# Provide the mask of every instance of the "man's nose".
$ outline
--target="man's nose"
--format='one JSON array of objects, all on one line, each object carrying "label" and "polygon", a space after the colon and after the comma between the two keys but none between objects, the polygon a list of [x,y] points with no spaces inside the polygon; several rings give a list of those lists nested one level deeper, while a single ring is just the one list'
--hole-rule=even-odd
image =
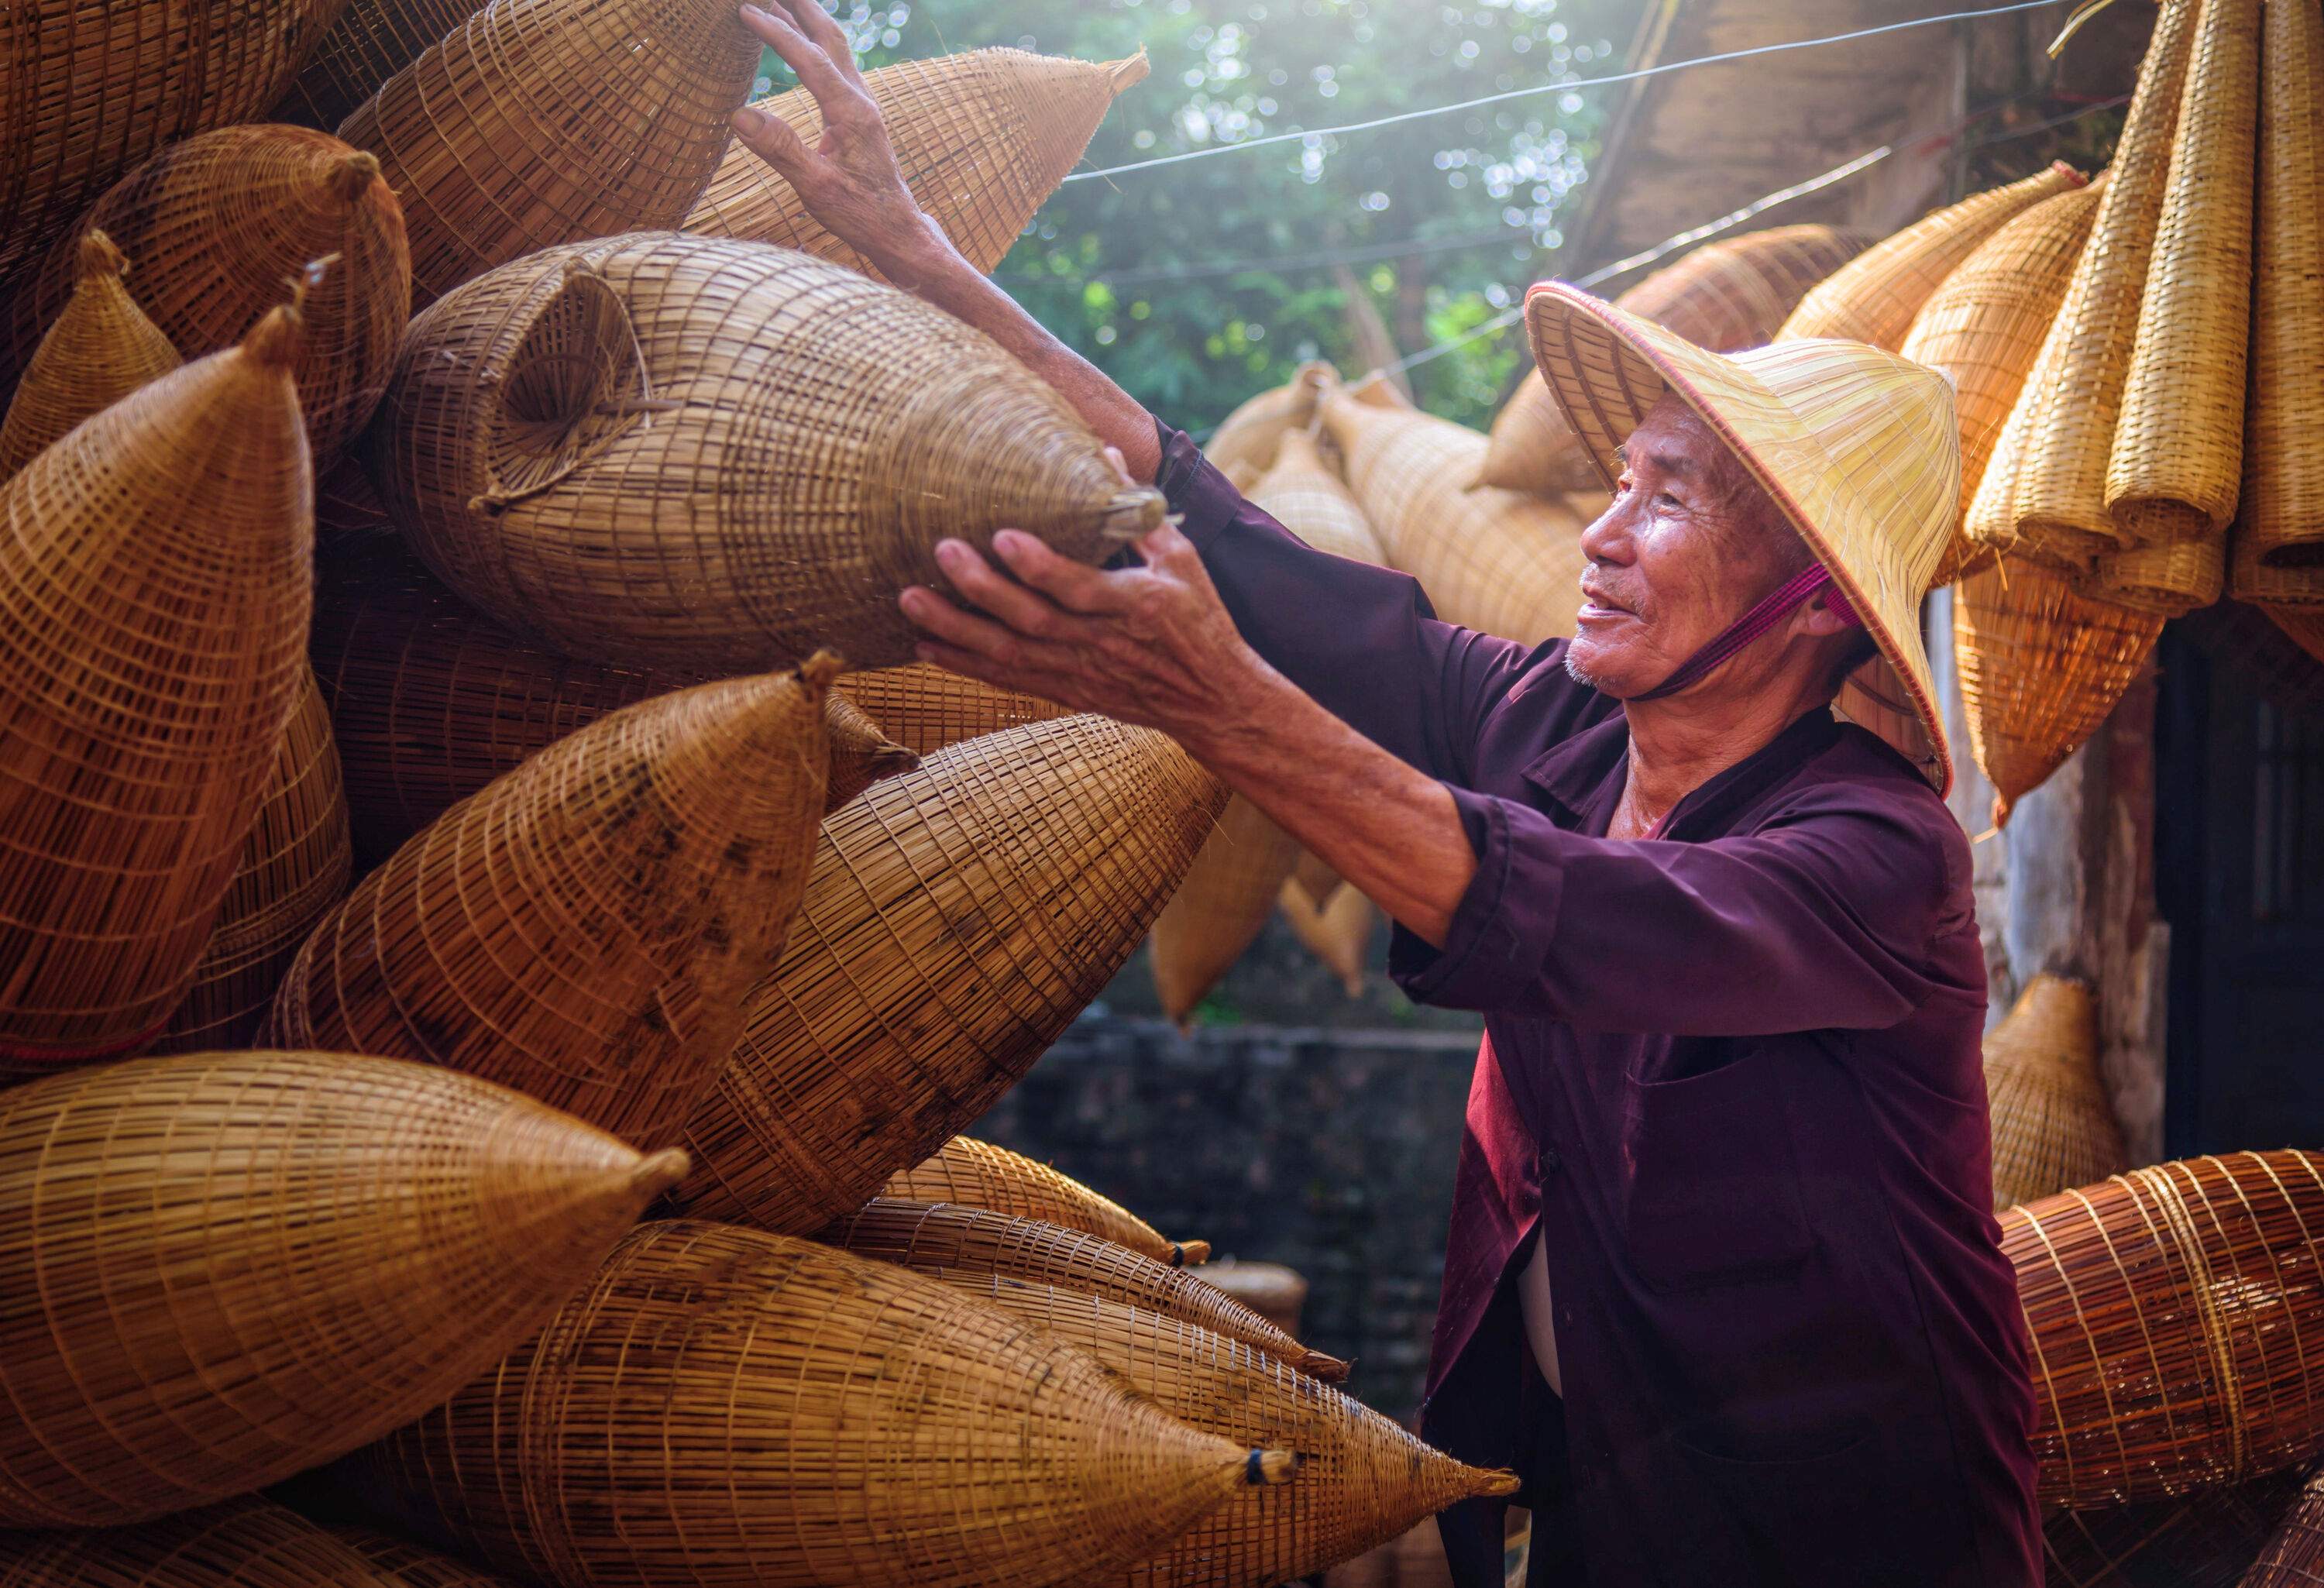
[{"label": "man's nose", "polygon": [[1586,558],[1594,564],[1626,564],[1634,559],[1631,515],[1634,512],[1635,493],[1618,494],[1605,511],[1582,532],[1579,544]]}]

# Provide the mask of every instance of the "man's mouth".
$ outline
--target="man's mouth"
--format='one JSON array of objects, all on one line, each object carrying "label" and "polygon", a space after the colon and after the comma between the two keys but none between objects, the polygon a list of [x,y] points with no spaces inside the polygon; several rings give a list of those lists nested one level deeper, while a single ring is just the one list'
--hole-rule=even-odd
[{"label": "man's mouth", "polygon": [[1616,616],[1637,616],[1635,611],[1605,593],[1585,584],[1582,587],[1583,603],[1579,615],[1583,618],[1607,619]]}]

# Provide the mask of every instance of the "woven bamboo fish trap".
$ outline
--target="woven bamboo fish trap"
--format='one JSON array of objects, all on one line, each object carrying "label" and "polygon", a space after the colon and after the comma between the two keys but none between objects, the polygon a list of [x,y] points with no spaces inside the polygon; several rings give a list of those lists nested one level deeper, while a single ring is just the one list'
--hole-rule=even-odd
[{"label": "woven bamboo fish trap", "polygon": [[193,982],[153,1050],[175,1052],[246,1048],[258,1031],[285,971],[318,920],[347,892],[353,863],[342,771],[322,695],[309,674],[281,736],[272,772]]},{"label": "woven bamboo fish trap", "polygon": [[2319,1469],[2301,1485],[2301,1492],[2285,1512],[2277,1528],[2242,1581],[2242,1588],[2298,1588],[2324,1580],[2324,1469]]},{"label": "woven bamboo fish trap", "polygon": [[716,1085],[686,1125],[701,1168],[680,1190],[677,1205],[694,1214],[806,1233],[859,1206],[899,1169],[919,1161],[978,1117],[1014,1083],[1120,970],[1186,871],[1224,799],[1224,790],[1164,734],[1079,716],[970,741],[933,755],[917,771],[877,784],[824,822],[808,890],[779,961],[750,997],[743,1034]]},{"label": "woven bamboo fish trap", "polygon": [[2090,990],[2082,983],[2045,974],[2032,978],[2011,1011],[1984,1039],[1984,1066],[1993,1140],[1994,1200],[1997,1211],[2104,1178],[2130,1166],[2122,1133],[2098,1070],[2098,1014]]},{"label": "woven bamboo fish trap", "polygon": [[1331,900],[1342,881],[1338,872],[1310,851],[1304,851],[1295,866],[1292,882],[1318,909]]},{"label": "woven bamboo fish trap", "polygon": [[[1238,1490],[1257,1453],[1179,1424],[1074,1350],[931,1279],[801,1240],[683,1221],[641,1226],[543,1331],[433,1412],[342,1464],[348,1484],[379,1508],[512,1574],[576,1588],[753,1583],[770,1588],[975,1588],[1003,1582],[1039,1588],[1148,1556]],[[1290,1459],[1277,1451],[1264,1463],[1279,1473]]]},{"label": "woven bamboo fish trap", "polygon": [[404,208],[410,239],[414,306],[424,306],[473,277],[544,248],[629,231],[678,226],[730,145],[729,116],[745,102],[762,50],[724,0],[493,0],[387,80],[336,129],[343,141],[374,153]]},{"label": "woven bamboo fish trap", "polygon": [[293,83],[269,118],[326,130],[334,129],[397,73],[482,9],[478,0],[347,0],[300,67]]},{"label": "woven bamboo fish trap", "polygon": [[2044,1525],[2043,1556],[2045,1588],[2236,1588],[2299,1494],[2305,1475],[2297,1467],[2237,1485],[2201,1491],[2181,1499],[2091,1510],[2072,1510],[2056,1514]]},{"label": "woven bamboo fish trap", "polygon": [[[993,271],[1051,193],[1076,164],[1117,95],[1146,77],[1145,54],[1102,64],[988,47],[936,59],[899,62],[864,74],[865,88],[881,111],[900,173],[921,209],[938,223],[954,246],[982,272]],[[687,231],[791,247],[876,276],[869,262],[817,222],[785,179],[739,141],[728,152],[683,223]],[[809,91],[801,88],[754,102],[755,108],[787,123],[810,149],[824,134],[821,110]]]},{"label": "woven bamboo fish trap", "polygon": [[925,1160],[890,1177],[881,1188],[882,1196],[896,1200],[956,1204],[1092,1234],[1169,1266],[1198,1265],[1208,1260],[1211,1248],[1206,1241],[1172,1242],[1127,1209],[1057,1169],[1003,1148],[971,1138],[955,1135]]},{"label": "woven bamboo fish trap", "polygon": [[100,226],[137,264],[126,282],[131,297],[186,358],[232,346],[283,293],[285,282],[322,261],[302,299],[305,334],[294,369],[310,448],[322,467],[365,425],[382,396],[410,315],[410,267],[402,215],[374,160],[323,133],[274,125],[222,128],[163,151],[107,190],[68,237],[60,239],[8,306],[9,363],[21,369],[72,294],[79,233]]},{"label": "woven bamboo fish trap", "polygon": [[1232,796],[1177,891],[1155,920],[1152,934],[1152,965],[1157,991],[1166,1017],[1184,1027],[1201,1001],[1257,937],[1267,922],[1301,850],[1299,844],[1247,799]]},{"label": "woven bamboo fish trap", "polygon": [[0,1535],[0,1588],[63,1588],[69,1583],[96,1588],[389,1588],[404,1582],[416,1588],[493,1588],[487,1578],[457,1575],[405,1579],[369,1560],[351,1545],[280,1505],[252,1497],[134,1527],[81,1532]]},{"label": "woven bamboo fish trap", "polygon": [[266,1032],[279,1045],[390,1055],[440,1064],[512,1086],[646,1148],[669,1145],[724,1063],[742,1026],[745,995],[775,958],[807,882],[827,772],[822,697],[838,659],[825,653],[792,675],[760,675],[706,684],[625,707],[554,743],[412,837],[314,930],[282,982]]},{"label": "woven bamboo fish trap", "polygon": [[2215,538],[2235,513],[2242,470],[2248,339],[2252,333],[2254,143],[2259,96],[2260,0],[2205,0],[2183,88],[2171,167],[2140,305],[2136,340],[2127,366],[2105,486],[2106,503],[2119,539],[2133,548]]},{"label": "woven bamboo fish trap", "polygon": [[1230,1259],[1206,1266],[1204,1279],[1287,1334],[1297,1334],[1310,1287],[1305,1277],[1285,1264]]},{"label": "woven bamboo fish trap", "polygon": [[26,362],[0,425],[0,482],[5,482],[40,452],[80,422],[181,364],[176,349],[139,308],[121,282],[129,263],[103,230],[92,228],[79,235],[73,287],[65,306]]},{"label": "woven bamboo fish trap", "polygon": [[355,1525],[333,1525],[323,1529],[335,1541],[356,1555],[382,1581],[400,1588],[512,1588],[507,1580],[455,1558],[387,1534]]},{"label": "woven bamboo fish trap", "polygon": [[1333,466],[1324,460],[1313,436],[1304,429],[1286,429],[1277,440],[1274,465],[1250,485],[1249,498],[1311,548],[1349,559],[1384,566],[1387,553],[1378,535]]},{"label": "woven bamboo fish trap", "polygon": [[1328,893],[1321,908],[1296,881],[1286,882],[1277,899],[1278,907],[1302,944],[1339,979],[1347,996],[1360,997],[1365,983],[1370,942],[1378,914],[1363,892],[1344,882]]},{"label": "woven bamboo fish trap", "polygon": [[1322,394],[1340,386],[1338,373],[1330,364],[1319,361],[1302,365],[1290,383],[1255,395],[1237,407],[1220,423],[1204,449],[1205,457],[1226,472],[1240,463],[1261,475],[1275,465],[1279,440],[1286,432],[1312,428]]},{"label": "woven bamboo fish trap", "polygon": [[2227,584],[2227,550],[2223,540],[2215,535],[2209,539],[2148,545],[2100,555],[2085,586],[2090,593],[2105,601],[2168,619],[2212,604],[2221,597]]},{"label": "woven bamboo fish trap", "polygon": [[290,371],[299,337],[295,309],[273,309],[240,347],[201,360],[141,388],[47,448],[0,489],[0,754],[15,779],[0,855],[0,1075],[129,1052],[159,1035],[201,957],[266,783],[281,729],[297,698],[309,612],[311,475]]},{"label": "woven bamboo fish trap", "polygon": [[2004,821],[2014,802],[2039,785],[2101,725],[2138,673],[2160,636],[2163,617],[2088,596],[2053,570],[2012,559],[1963,577],[1955,590],[1953,611],[1962,703],[1975,760],[1997,789],[1996,821]]},{"label": "woven bamboo fish trap", "polygon": [[2171,1497],[2305,1463],[2324,1445],[2324,1403],[2307,1358],[2324,1362],[2324,1287],[2314,1232],[2324,1225],[2324,1158],[2292,1150],[2187,1159],[2149,1168],[2008,1210],[2002,1216],[2003,1248],[2015,1264],[2040,1414],[2033,1442],[2043,1501],[2085,1507]]},{"label": "woven bamboo fish trap", "polygon": [[1510,1493],[1517,1484],[1513,1475],[1469,1467],[1433,1449],[1346,1395],[1238,1341],[1151,1309],[994,1274],[964,1288],[973,1296],[1096,1358],[1169,1413],[1226,1441],[1298,1452],[1297,1476],[1281,1489],[1246,1489],[1163,1549],[1129,1568],[1088,1569],[1074,1575],[1078,1584],[1133,1583],[1153,1588],[1260,1588],[1305,1576],[1395,1537],[1418,1519],[1462,1499]]},{"label": "woven bamboo fish trap", "polygon": [[1903,355],[1945,375],[1953,384],[1961,445],[1962,522],[1936,577],[1945,584],[1993,553],[1969,540],[1964,531],[1969,507],[2067,289],[2106,185],[2103,175],[2086,187],[2054,195],[2027,208],[2005,224],[1945,279],[1918,313],[1901,349]]},{"label": "woven bamboo fish trap", "polygon": [[898,1264],[950,1280],[997,1274],[1034,1284],[1053,1285],[1162,1313],[1251,1345],[1319,1378],[1334,1382],[1346,1379],[1351,1364],[1303,1345],[1289,1331],[1205,1280],[1101,1237],[1038,1221],[954,1204],[934,1205],[881,1197],[823,1232],[816,1238],[867,1258]]},{"label": "woven bamboo fish trap", "polygon": [[2268,605],[2261,608],[2273,623],[2318,661],[2324,661],[2324,611],[2312,606]]},{"label": "woven bamboo fish trap", "polygon": [[948,535],[986,546],[995,530],[1015,526],[1091,563],[1160,522],[1159,494],[1122,485],[1098,441],[1061,398],[986,337],[927,304],[826,262],[762,245],[656,232],[545,251],[475,281],[416,318],[371,442],[373,475],[392,514],[431,569],[484,612],[563,651],[633,665],[742,671],[794,662],[827,642],[863,667],[911,661],[917,634],[894,601],[906,584],[945,586],[933,547]]},{"label": "woven bamboo fish trap", "polygon": [[927,663],[842,674],[834,691],[853,703],[878,725],[883,734],[924,757],[967,739],[1073,715],[1066,707],[1030,696],[1004,690]]},{"label": "woven bamboo fish trap", "polygon": [[101,1526],[150,1518],[256,1489],[355,1448],[433,1407],[540,1326],[684,1165],[675,1150],[650,1157],[516,1093],[445,1070],[341,1053],[242,1052],[146,1058],[77,1070],[0,1092],[0,1215],[14,1236],[0,1251],[0,1390],[13,1412],[0,1426],[0,1527]]}]

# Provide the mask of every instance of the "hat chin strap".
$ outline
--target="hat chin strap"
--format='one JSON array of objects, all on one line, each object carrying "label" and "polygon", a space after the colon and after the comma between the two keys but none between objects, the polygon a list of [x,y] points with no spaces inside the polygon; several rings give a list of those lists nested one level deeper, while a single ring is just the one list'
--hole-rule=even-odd
[{"label": "hat chin strap", "polygon": [[1628,698],[1632,701],[1649,701],[1665,697],[1686,688],[1766,632],[1789,613],[1828,587],[1832,588],[1828,605],[1850,626],[1861,626],[1861,622],[1843,593],[1834,586],[1829,569],[1818,563],[1802,571],[1767,595],[1694,653],[1655,688]]}]

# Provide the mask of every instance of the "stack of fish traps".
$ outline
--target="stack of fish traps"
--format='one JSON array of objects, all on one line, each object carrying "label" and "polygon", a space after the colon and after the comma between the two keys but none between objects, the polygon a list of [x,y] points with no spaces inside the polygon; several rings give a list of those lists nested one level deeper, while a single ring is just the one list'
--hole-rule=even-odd
[{"label": "stack of fish traps", "polygon": [[[1019,526],[1093,563],[1160,519],[1158,495],[1123,486],[1077,417],[992,343],[869,275],[727,132],[761,56],[727,0],[196,0],[169,11],[34,0],[10,86],[32,109],[0,163],[0,757],[18,771],[0,857],[0,1584],[132,1581],[161,1588],[681,1584],[1276,1583],[1366,1550],[1449,1502],[1511,1484],[1432,1452],[1335,1388],[1348,1370],[1197,1277],[1207,1253],[1054,1170],[961,1135],[1124,965],[1212,839],[1225,792],[1168,739],[913,664],[896,593],[940,579],[934,543]],[[982,265],[997,262],[1145,62],[1082,63],[995,49],[872,74],[914,191]],[[1379,557],[1355,503],[1305,430],[1286,447],[1277,500],[1347,554]],[[783,95],[766,108],[811,130],[812,103]]]}]

